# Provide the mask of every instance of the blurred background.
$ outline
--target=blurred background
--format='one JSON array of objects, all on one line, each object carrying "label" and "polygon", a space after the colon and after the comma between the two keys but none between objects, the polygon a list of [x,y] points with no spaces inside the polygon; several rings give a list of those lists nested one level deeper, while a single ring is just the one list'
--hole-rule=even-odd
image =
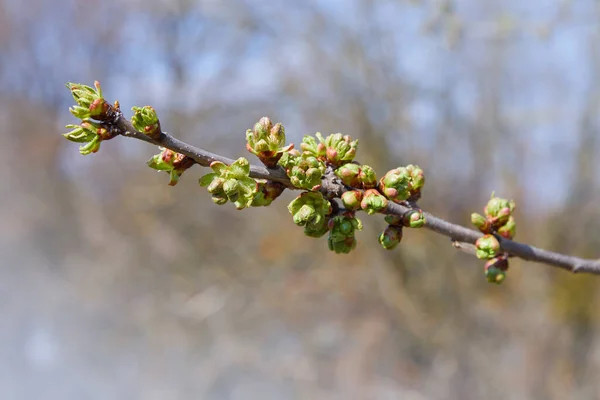
[{"label": "blurred background", "polygon": [[386,225],[381,218],[365,218],[357,249],[349,257],[328,252],[326,240],[306,238],[285,209],[294,194],[287,192],[269,208],[238,211],[231,205],[216,207],[196,179],[206,171],[194,166],[175,187],[167,187],[168,175],[152,171],[144,164],[158,149],[138,141],[119,137],[103,144],[100,153],[85,157],[59,134],[75,119],[67,112],[72,100],[64,84],[68,81],[90,84],[98,78],[108,100],[119,100],[123,109],[150,104],[157,108],[164,130],[205,149],[235,158],[246,155],[244,134],[262,115],[284,123],[289,140],[298,144],[304,134],[343,132],[360,139],[358,159],[380,172],[412,162],[424,168],[428,180],[420,206],[447,220],[468,225],[470,212],[481,211],[491,192],[518,201],[518,240],[557,251],[590,258],[600,257],[600,157],[600,5],[599,1],[497,0],[418,1],[170,0],[89,1],[79,0],[0,0],[0,163],[3,229],[0,233],[0,398],[5,399],[527,399],[600,399],[600,278],[574,275],[545,266],[513,260],[506,282],[500,287],[486,283],[481,262],[452,248],[448,239],[427,231],[406,231],[402,245],[388,253],[379,247],[376,237]]}]

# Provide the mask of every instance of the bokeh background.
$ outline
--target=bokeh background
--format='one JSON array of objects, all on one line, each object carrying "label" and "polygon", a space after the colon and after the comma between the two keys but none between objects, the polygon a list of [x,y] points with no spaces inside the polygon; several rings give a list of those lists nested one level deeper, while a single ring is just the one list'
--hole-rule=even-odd
[{"label": "bokeh background", "polygon": [[2,196],[0,242],[0,399],[587,399],[600,398],[600,280],[515,260],[502,287],[487,284],[479,261],[452,248],[448,239],[426,231],[407,231],[402,245],[389,253],[380,248],[375,237],[386,225],[380,218],[366,218],[356,251],[349,256],[331,254],[324,239],[307,239],[293,223],[285,207],[295,194],[287,192],[269,208],[237,211],[230,205],[216,207],[196,180],[204,172],[197,166],[187,172],[176,187],[167,187],[167,175],[151,171],[144,163],[158,150],[142,142],[120,137],[103,144],[100,153],[85,157],[59,134],[74,120],[67,110],[72,101],[63,83],[101,81],[108,100],[119,99],[123,109],[149,104],[157,108],[165,131],[200,147],[234,158],[246,155],[244,132],[263,115],[284,123],[290,141],[298,143],[304,134],[342,132],[360,139],[358,159],[382,171],[413,162],[423,167],[428,178],[421,207],[455,223],[468,224],[470,212],[480,211],[492,192],[518,201],[518,240],[582,257],[600,257],[600,137],[600,5],[597,1],[499,0],[415,1],[323,0],[129,0],[0,0],[0,192]]}]

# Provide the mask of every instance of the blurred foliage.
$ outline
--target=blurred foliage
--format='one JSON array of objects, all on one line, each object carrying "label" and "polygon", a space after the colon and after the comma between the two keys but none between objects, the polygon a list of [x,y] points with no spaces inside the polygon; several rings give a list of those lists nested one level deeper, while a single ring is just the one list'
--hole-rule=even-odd
[{"label": "blurred foliage", "polygon": [[455,251],[447,239],[425,231],[409,230],[396,250],[383,252],[377,239],[386,222],[368,218],[352,256],[330,254],[324,241],[306,238],[285,209],[294,194],[285,193],[269,207],[240,211],[214,205],[195,177],[209,171],[193,167],[171,188],[144,163],[158,149],[121,137],[106,143],[99,154],[83,157],[60,134],[70,119],[64,83],[101,81],[106,99],[120,101],[123,107],[153,105],[164,129],[179,138],[230,157],[246,156],[244,131],[265,114],[285,124],[288,141],[298,145],[303,134],[342,132],[360,140],[359,161],[380,171],[411,163],[420,165],[428,176],[420,206],[440,216],[467,226],[471,212],[480,211],[492,192],[517,201],[518,240],[587,258],[600,256],[598,105],[599,91],[598,5],[592,1],[368,1],[149,0],[117,2],[0,0],[0,111],[2,206],[0,308],[4,317],[0,322],[0,382],[4,398],[91,399],[124,398],[163,399],[197,397],[209,399],[345,398],[501,398],[587,399],[600,397],[599,281],[516,260],[502,288],[486,284],[481,261]]}]

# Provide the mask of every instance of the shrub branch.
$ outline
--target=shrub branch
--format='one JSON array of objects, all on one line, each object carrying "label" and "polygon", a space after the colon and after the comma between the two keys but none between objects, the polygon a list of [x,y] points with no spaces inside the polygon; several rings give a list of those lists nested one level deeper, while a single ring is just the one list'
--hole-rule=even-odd
[{"label": "shrub branch", "polygon": [[[247,133],[248,149],[259,157],[263,163],[274,167],[251,165],[243,158],[236,160],[212,153],[184,142],[162,131],[153,107],[134,107],[135,114],[131,121],[123,116],[118,104],[110,105],[103,99],[99,84],[95,82],[94,88],[72,83],[67,84],[78,105],[71,109],[72,114],[83,121],[81,125],[68,125],[74,130],[64,135],[69,140],[86,144],[79,149],[83,155],[97,152],[102,141],[111,139],[119,135],[136,139],[164,148],[162,153],[151,160],[151,168],[171,172],[171,185],[176,184],[181,174],[195,163],[214,170],[200,180],[201,186],[207,186],[216,204],[235,202],[237,208],[268,205],[285,189],[306,191],[288,206],[296,224],[304,226],[306,236],[319,237],[329,231],[329,248],[339,253],[347,253],[355,247],[354,231],[362,229],[362,224],[353,214],[362,208],[367,214],[382,213],[389,225],[380,237],[380,242],[386,250],[395,247],[401,240],[403,227],[417,228],[422,227],[450,238],[455,247],[487,260],[485,270],[488,281],[499,284],[504,279],[509,257],[515,257],[560,268],[574,273],[600,274],[600,260],[585,259],[545,250],[512,240],[516,226],[512,214],[514,202],[492,196],[484,210],[485,216],[473,213],[471,219],[479,231],[451,223],[421,210],[415,202],[420,198],[424,179],[423,171],[416,166],[400,167],[390,171],[378,181],[370,167],[353,162],[357,142],[340,134],[330,135],[326,140],[321,134],[303,139],[302,154],[291,145],[285,146],[285,133],[282,124],[273,125],[268,118],[263,118]],[[340,199],[344,207],[337,203]]]}]

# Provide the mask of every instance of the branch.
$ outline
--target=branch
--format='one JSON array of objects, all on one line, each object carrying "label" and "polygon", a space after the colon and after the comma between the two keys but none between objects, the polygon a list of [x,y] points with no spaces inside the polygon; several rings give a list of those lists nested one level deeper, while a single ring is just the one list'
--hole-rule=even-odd
[{"label": "branch", "polygon": [[[558,267],[573,272],[600,274],[600,260],[588,260],[543,250],[511,240],[517,231],[513,214],[515,202],[492,196],[484,209],[485,216],[475,213],[471,214],[471,221],[480,232],[447,222],[421,210],[416,204],[425,181],[423,170],[417,166],[410,165],[389,170],[379,181],[372,167],[354,162],[358,141],[338,133],[325,138],[318,132],[313,136],[304,136],[299,151],[292,144],[286,145],[284,126],[280,123],[273,125],[268,117],[263,118],[246,132],[246,148],[260,159],[266,167],[252,166],[244,156],[234,160],[194,147],[163,132],[156,112],[151,106],[133,107],[134,114],[131,121],[124,118],[117,101],[111,106],[103,97],[99,82],[95,81],[94,87],[71,83],[66,84],[76,103],[69,111],[82,122],[78,125],[66,125],[73,129],[62,136],[73,142],[83,143],[79,150],[84,155],[95,153],[100,149],[101,142],[119,136],[131,137],[162,147],[163,151],[148,161],[148,166],[156,170],[168,172],[170,176],[169,185],[175,185],[182,174],[195,163],[210,168],[214,171],[201,177],[198,183],[206,187],[216,204],[234,203],[237,208],[267,206],[287,188],[305,191],[288,205],[296,225],[303,226],[305,235],[317,238],[327,233],[328,248],[337,253],[347,253],[356,247],[355,230],[362,230],[362,224],[355,214],[361,210],[367,214],[384,213],[389,226],[378,236],[381,247],[391,250],[401,242],[403,227],[419,228],[423,227],[451,238],[455,247],[475,253],[478,258],[486,260],[485,273],[488,282],[501,283],[506,276],[509,256]],[[344,208],[339,207],[336,198],[340,198]]]},{"label": "branch", "polygon": [[[556,267],[575,273],[581,273],[600,274],[600,260],[585,259],[553,252],[497,236],[502,250],[513,256],[529,261],[541,263]],[[207,167],[214,161],[219,161],[228,165],[234,162],[234,160],[195,147],[177,139],[166,133],[161,133],[158,139],[154,139],[136,130],[131,122],[119,115],[114,123],[117,133],[124,136],[142,140],[149,143],[167,148],[175,152],[186,155],[202,166]],[[448,222],[429,213],[425,212],[426,221],[424,227],[430,230],[448,237],[454,241],[474,244],[483,234],[475,230]],[[273,168],[251,165],[250,176],[254,178],[271,180],[281,183],[290,189],[296,189],[291,183],[282,167]],[[392,215],[403,216],[413,208],[390,201],[383,213]],[[339,181],[329,180],[322,190],[326,193],[338,195],[347,190]]]},{"label": "branch", "polygon": [[[154,139],[136,130],[131,122],[119,114],[114,124],[117,133],[127,137],[138,139],[155,145],[164,147],[191,158],[198,164],[204,167],[208,167],[213,161],[219,161],[228,165],[232,164],[235,160],[209,152],[199,148],[190,145],[162,131],[158,139]],[[290,189],[296,189],[291,183],[282,167],[272,169],[261,166],[250,165],[250,176],[259,179],[266,179],[278,182],[283,184]]]}]

